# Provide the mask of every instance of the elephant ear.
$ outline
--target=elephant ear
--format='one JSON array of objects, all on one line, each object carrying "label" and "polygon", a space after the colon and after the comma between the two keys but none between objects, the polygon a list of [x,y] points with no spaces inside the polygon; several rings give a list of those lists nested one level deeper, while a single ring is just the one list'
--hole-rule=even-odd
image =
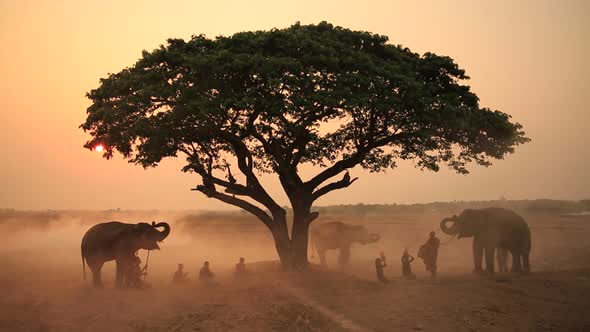
[{"label": "elephant ear", "polygon": [[477,213],[477,211],[473,209],[464,209],[460,215],[460,217],[461,217],[465,219],[472,219],[476,217]]},{"label": "elephant ear", "polygon": [[[362,225],[351,225],[350,230],[355,233],[358,232],[364,232],[366,229],[366,227]],[[368,233],[368,230],[367,231]]]},{"label": "elephant ear", "polygon": [[135,224],[132,228],[132,232],[135,234],[142,235],[140,234],[145,233],[146,230],[150,228],[150,224],[142,222]]},{"label": "elephant ear", "polygon": [[130,233],[136,235],[141,233],[141,227],[139,223],[134,225],[132,225],[134,226],[130,228]]}]

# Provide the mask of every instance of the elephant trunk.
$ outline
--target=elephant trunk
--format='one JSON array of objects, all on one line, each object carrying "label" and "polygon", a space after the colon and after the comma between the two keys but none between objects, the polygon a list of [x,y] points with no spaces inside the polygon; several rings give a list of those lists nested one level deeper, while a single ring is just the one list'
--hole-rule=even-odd
[{"label": "elephant trunk", "polygon": [[160,232],[159,238],[158,241],[163,241],[169,234],[171,229],[168,223],[164,222],[157,223],[157,225],[154,221],[151,225],[155,228],[163,227],[164,229],[164,230]]},{"label": "elephant trunk", "polygon": [[[458,233],[457,220],[454,218],[444,218],[440,223],[440,227],[442,231],[446,234],[451,235],[455,235]],[[450,222],[454,223],[453,224],[453,225],[449,227],[446,224]]]}]

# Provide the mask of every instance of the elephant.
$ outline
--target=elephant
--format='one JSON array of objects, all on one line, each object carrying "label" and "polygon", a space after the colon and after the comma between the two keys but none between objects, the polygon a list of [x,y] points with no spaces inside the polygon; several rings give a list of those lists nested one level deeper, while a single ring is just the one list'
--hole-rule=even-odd
[{"label": "elephant", "polygon": [[[500,249],[498,258],[500,265],[506,265],[506,250],[510,252],[512,259],[512,265],[511,272],[530,272],[529,256],[531,248],[531,236],[529,226],[522,217],[511,210],[493,207],[480,209],[466,209],[458,216],[443,219],[440,223],[441,230],[448,235],[458,235],[458,238],[467,237],[473,237],[473,246],[474,272],[482,274],[482,260],[485,250],[486,274],[494,274],[494,255],[496,248]],[[452,223],[450,227],[446,225]]]},{"label": "elephant", "polygon": [[[130,262],[135,256],[135,252],[141,249],[151,250],[160,249],[158,243],[164,240],[170,234],[170,227],[168,223],[164,222],[150,224],[146,223],[131,224],[114,221],[95,225],[88,229],[81,241],[81,252],[84,276],[84,281],[86,278],[85,261],[93,273],[93,283],[95,287],[102,287],[101,273],[101,269],[104,263],[112,260],[116,260],[116,286],[121,287],[123,282],[126,264]],[[159,227],[164,227],[162,231],[158,230]]]},{"label": "elephant", "polygon": [[328,249],[340,249],[338,263],[342,266],[346,265],[350,258],[350,248],[353,243],[367,244],[377,242],[380,238],[379,234],[373,233],[369,233],[366,227],[361,225],[352,225],[336,221],[332,222],[328,222],[318,225],[311,230],[311,234],[312,256],[314,245],[323,267],[327,266],[325,255]]}]

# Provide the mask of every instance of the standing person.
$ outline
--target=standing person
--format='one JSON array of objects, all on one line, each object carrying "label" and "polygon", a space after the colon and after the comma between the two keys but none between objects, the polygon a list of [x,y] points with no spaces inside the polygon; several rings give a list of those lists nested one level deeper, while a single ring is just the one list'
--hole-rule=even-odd
[{"label": "standing person", "polygon": [[174,283],[182,283],[187,281],[188,280],[187,276],[188,274],[183,271],[183,264],[178,264],[178,268],[176,272],[174,273],[173,280]]},{"label": "standing person", "polygon": [[508,249],[504,248],[497,248],[496,251],[496,256],[499,269],[500,272],[508,272]]},{"label": "standing person", "polygon": [[202,268],[200,269],[199,276],[199,280],[211,280],[214,274],[210,271],[209,262],[207,261],[205,261]]},{"label": "standing person", "polygon": [[378,280],[383,283],[388,283],[389,281],[384,275],[383,268],[387,266],[385,262],[379,257],[375,259],[375,266]]},{"label": "standing person", "polygon": [[421,246],[419,252],[418,257],[422,258],[426,266],[426,270],[431,272],[432,279],[436,277],[437,265],[436,265],[438,254],[438,249],[440,244],[440,240],[436,236],[433,230],[430,234],[429,238],[426,243]]},{"label": "standing person", "polygon": [[239,261],[236,265],[235,270],[235,275],[238,276],[242,276],[246,274],[245,258],[241,257],[240,256]]},{"label": "standing person", "polygon": [[402,270],[402,275],[408,279],[414,279],[416,278],[415,274],[411,271],[411,264],[414,260],[413,256],[409,255],[408,251],[407,247],[403,253],[402,258],[401,256]]}]

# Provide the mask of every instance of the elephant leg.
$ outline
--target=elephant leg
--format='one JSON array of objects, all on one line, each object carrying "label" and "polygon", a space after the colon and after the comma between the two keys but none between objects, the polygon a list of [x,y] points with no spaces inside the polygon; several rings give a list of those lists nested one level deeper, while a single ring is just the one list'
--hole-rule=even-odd
[{"label": "elephant leg", "polygon": [[503,248],[498,248],[497,251],[497,257],[498,267],[500,272],[508,272],[507,263],[507,250]]},{"label": "elephant leg", "polygon": [[504,272],[504,260],[502,256],[502,249],[498,249],[496,255],[496,256],[498,267],[499,272]]},{"label": "elephant leg", "polygon": [[92,271],[93,275],[93,283],[94,287],[100,288],[104,287],[103,286],[101,278],[101,271],[99,270],[97,271]]},{"label": "elephant leg", "polygon": [[522,254],[522,257],[523,271],[528,273],[529,272],[530,272],[529,254],[528,252],[527,252],[526,252]]},{"label": "elephant leg", "polygon": [[512,258],[512,267],[511,272],[521,272],[521,256],[520,252],[516,250],[512,250],[511,252]]},{"label": "elephant leg", "polygon": [[509,265],[509,252],[506,248],[504,255],[504,266],[505,272],[509,272],[508,263]]},{"label": "elephant leg", "polygon": [[326,249],[318,247],[317,246],[317,251],[320,261],[321,266],[326,267],[327,267],[326,256]]},{"label": "elephant leg", "polygon": [[486,273],[490,275],[494,275],[494,261],[495,247],[491,247],[489,246],[485,248],[486,268]]},{"label": "elephant leg", "polygon": [[350,258],[350,246],[344,246],[340,248],[339,259],[338,257],[338,262],[340,266],[345,266],[348,262]]},{"label": "elephant leg", "polygon": [[473,241],[473,249],[474,269],[474,273],[480,274],[483,272],[482,268],[483,248],[483,247],[476,238]]},{"label": "elephant leg", "polygon": [[101,270],[104,263],[100,262],[101,263],[92,262],[94,263],[88,264],[92,272],[93,282],[94,287],[98,288],[102,288],[103,286],[101,276]]}]

